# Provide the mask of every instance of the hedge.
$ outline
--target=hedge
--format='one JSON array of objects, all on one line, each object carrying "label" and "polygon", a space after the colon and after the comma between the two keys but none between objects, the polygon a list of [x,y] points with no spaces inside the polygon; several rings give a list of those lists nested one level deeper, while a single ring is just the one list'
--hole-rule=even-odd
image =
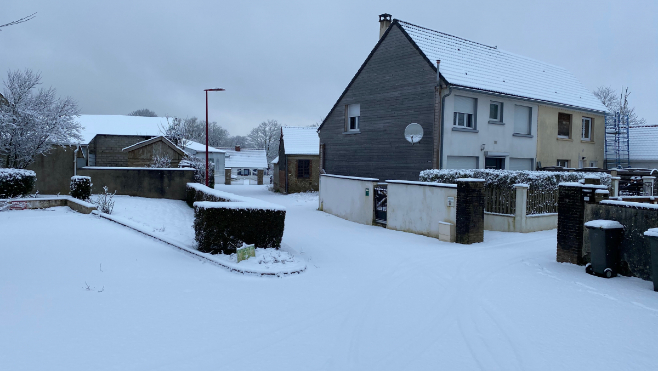
[{"label": "hedge", "polygon": [[214,254],[220,253],[227,254],[235,253],[237,248],[244,243],[251,244],[261,248],[280,248],[285,222],[285,208],[262,201],[215,190],[196,183],[187,183],[187,203],[194,206],[195,219],[194,223],[195,237],[199,251]]},{"label": "hedge", "polygon": [[610,188],[611,184],[611,177],[609,173],[595,172],[560,172],[538,171],[516,171],[508,170],[476,169],[470,170],[433,169],[420,172],[420,181],[442,183],[456,184],[456,179],[463,178],[476,178],[485,179],[485,187],[507,187],[512,188],[514,184],[528,184],[531,190],[539,189],[544,190],[557,190],[560,182],[578,182],[586,178],[594,177],[599,178],[602,184]]},{"label": "hedge", "polygon": [[92,188],[91,177],[87,176],[72,176],[70,184],[70,195],[75,198],[82,200],[88,200],[90,197]]},{"label": "hedge", "polygon": [[0,199],[5,198],[21,197],[31,193],[36,182],[36,173],[30,170],[16,169],[0,169]]}]

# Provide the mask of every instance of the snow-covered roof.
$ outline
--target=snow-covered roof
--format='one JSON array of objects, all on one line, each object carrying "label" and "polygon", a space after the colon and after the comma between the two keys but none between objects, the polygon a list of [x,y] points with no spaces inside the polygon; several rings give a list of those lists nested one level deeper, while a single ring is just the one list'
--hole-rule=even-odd
[{"label": "snow-covered roof", "polygon": [[172,142],[164,136],[160,136],[151,138],[134,144],[130,146],[123,148],[122,151],[132,151],[138,149],[156,142],[161,141],[181,155],[185,154],[184,150],[179,147]]},{"label": "snow-covered roof", "polygon": [[451,84],[476,89],[528,98],[603,112],[607,111],[600,101],[566,69],[482,44],[397,20],[402,29],[407,33],[433,65],[440,59],[440,74]]},{"label": "snow-covered roof", "polygon": [[273,160],[270,162],[273,164],[278,164],[279,160],[279,156],[278,156]]},{"label": "snow-covered roof", "polygon": [[284,127],[282,129],[285,155],[319,155],[319,138],[316,127]]},{"label": "snow-covered roof", "polygon": [[221,148],[221,150],[225,151],[225,168],[238,168],[261,169],[267,169],[268,167],[266,152],[264,149],[241,149],[240,151],[236,151],[233,149],[225,148]]},{"label": "snow-covered roof", "polygon": [[[204,153],[206,152],[206,148],[205,144],[197,143],[199,142],[189,141],[188,139],[185,149],[188,149],[198,153],[199,152]],[[211,153],[225,153],[225,151],[209,146],[208,148],[208,152]]]},{"label": "snow-covered roof", "polygon": [[135,116],[113,115],[82,115],[76,120],[81,124],[83,128],[81,132],[83,139],[82,144],[88,144],[97,134],[120,135],[145,135],[156,136],[161,135],[161,129],[167,126],[166,118],[162,117],[147,117]]},{"label": "snow-covered roof", "polygon": [[630,151],[629,155],[631,161],[636,160],[658,160],[658,125],[653,125],[649,126],[637,126],[629,128],[629,146]]}]

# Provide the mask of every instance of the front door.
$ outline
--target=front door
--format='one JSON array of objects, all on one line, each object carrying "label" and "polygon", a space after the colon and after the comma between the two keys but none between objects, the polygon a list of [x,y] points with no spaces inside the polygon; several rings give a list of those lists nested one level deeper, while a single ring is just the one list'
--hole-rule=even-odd
[{"label": "front door", "polygon": [[505,158],[501,157],[486,157],[485,160],[485,169],[505,169]]}]

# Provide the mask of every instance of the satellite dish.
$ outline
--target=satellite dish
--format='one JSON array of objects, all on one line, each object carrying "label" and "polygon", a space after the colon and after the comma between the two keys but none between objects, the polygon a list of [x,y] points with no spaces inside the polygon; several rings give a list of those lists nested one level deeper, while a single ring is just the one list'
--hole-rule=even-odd
[{"label": "satellite dish", "polygon": [[423,135],[423,130],[422,126],[416,123],[410,123],[405,129],[404,133],[405,139],[413,145],[413,144],[417,143],[422,139]]}]

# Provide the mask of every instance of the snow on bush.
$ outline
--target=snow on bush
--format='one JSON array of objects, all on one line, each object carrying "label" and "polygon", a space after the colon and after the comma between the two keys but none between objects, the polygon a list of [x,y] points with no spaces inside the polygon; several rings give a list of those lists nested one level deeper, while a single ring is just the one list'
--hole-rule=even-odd
[{"label": "snow on bush", "polygon": [[99,211],[107,214],[111,214],[113,210],[114,204],[113,198],[116,193],[116,190],[113,194],[108,192],[108,187],[104,185],[103,190],[104,192],[101,194],[95,195],[95,199],[92,199],[91,202],[96,205]]},{"label": "snow on bush", "polygon": [[485,180],[485,187],[506,187],[511,188],[516,184],[524,184],[529,186],[530,190],[557,190],[560,183],[565,182],[579,182],[586,178],[600,178],[601,184],[610,187],[611,183],[611,175],[606,173],[576,172],[521,171],[484,169],[466,169],[460,170],[440,169],[431,169],[420,172],[420,181],[442,183],[456,184],[456,179],[463,178],[479,178]]},{"label": "snow on bush", "polygon": [[90,198],[91,194],[91,189],[92,185],[91,181],[91,177],[87,176],[72,176],[70,184],[70,195],[75,198],[86,201]]},{"label": "snow on bush", "polygon": [[[195,169],[194,180],[197,183],[201,184],[205,184],[205,168],[206,170],[205,160],[192,156],[187,155],[184,159],[179,162],[179,168],[191,168]],[[208,166],[209,177],[208,179],[209,183],[209,187],[213,188],[215,184],[214,175],[214,163],[211,161],[209,161]]]},{"label": "snow on bush", "polygon": [[165,155],[154,155],[151,164],[149,164],[150,169],[151,168],[170,168],[171,166],[171,159],[169,155],[167,154],[163,154]]},{"label": "snow on bush", "polygon": [[0,198],[10,198],[24,196],[31,193],[36,181],[36,173],[30,170],[16,169],[0,169]]},{"label": "snow on bush", "polygon": [[284,229],[286,209],[281,206],[250,198],[219,191],[198,184],[188,183],[187,188],[187,203],[193,205],[195,214],[194,229],[199,251],[214,254],[233,254],[243,243],[252,244],[259,248],[280,248]]}]

